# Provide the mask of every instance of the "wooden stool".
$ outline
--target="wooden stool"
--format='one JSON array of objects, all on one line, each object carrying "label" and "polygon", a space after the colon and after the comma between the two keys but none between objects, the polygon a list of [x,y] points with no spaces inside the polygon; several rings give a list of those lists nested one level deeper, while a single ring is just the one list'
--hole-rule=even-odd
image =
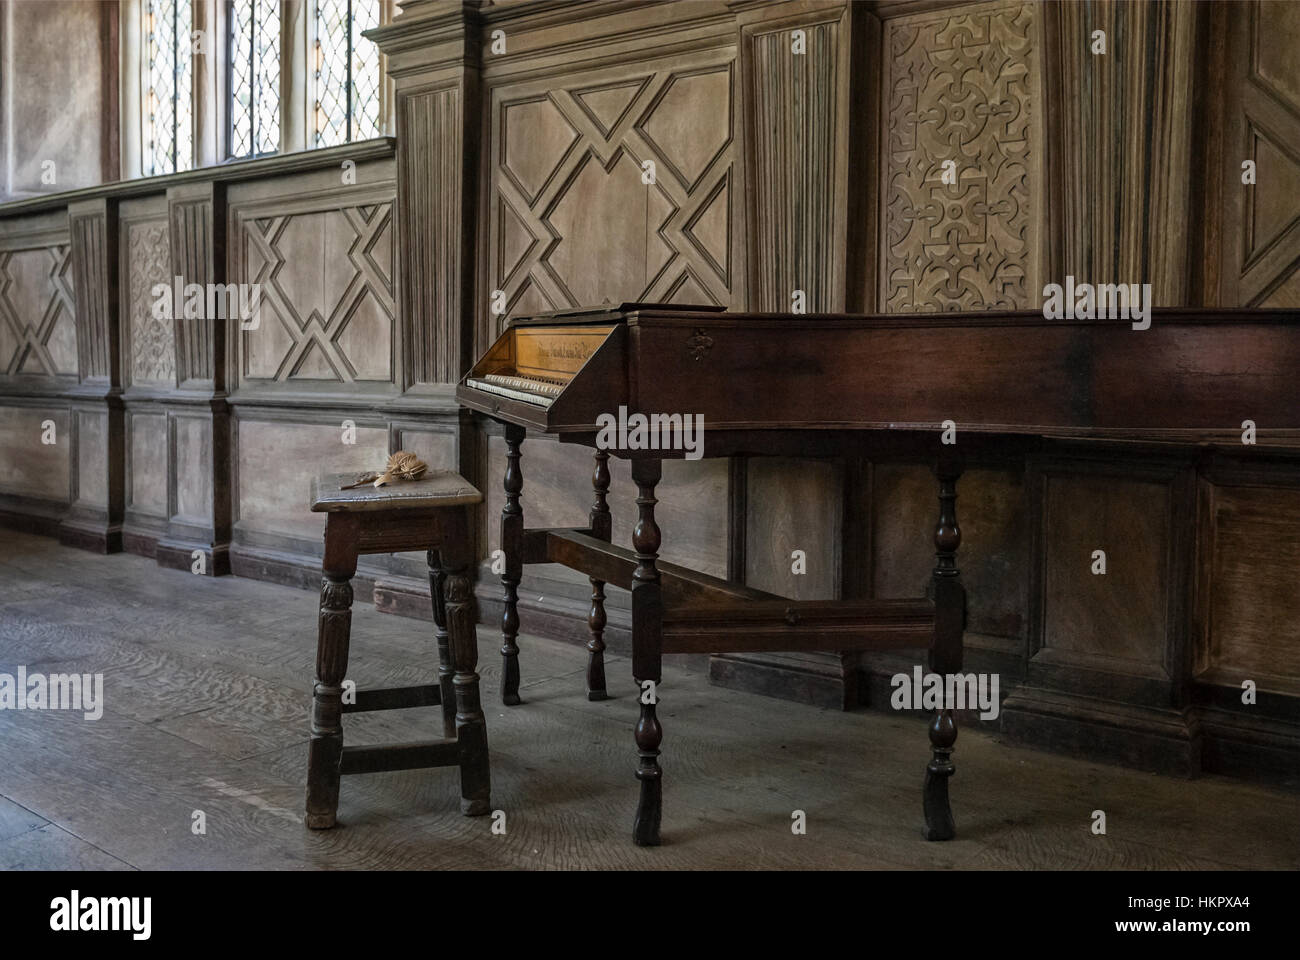
[{"label": "wooden stool", "polygon": [[[479,492],[455,472],[435,471],[416,481],[403,481],[377,488],[369,484],[343,491],[340,486],[357,480],[356,474],[321,474],[312,483],[311,511],[328,513],[324,542],[323,574],[306,802],[306,824],[315,830],[335,826],[341,775],[442,766],[460,766],[463,815],[476,816],[489,812],[489,757],[477,675],[476,621],[469,572],[471,564],[470,510],[483,499]],[[438,684],[355,692],[355,704],[341,702],[348,659],[353,593],[351,585],[359,555],[413,550],[426,548],[439,659]],[[342,713],[433,705],[442,706],[444,739],[401,744],[343,747]]]}]

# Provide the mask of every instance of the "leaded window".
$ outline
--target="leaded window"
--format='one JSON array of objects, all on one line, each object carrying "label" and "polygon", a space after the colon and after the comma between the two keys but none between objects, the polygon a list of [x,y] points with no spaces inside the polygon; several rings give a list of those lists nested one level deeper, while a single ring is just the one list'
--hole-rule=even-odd
[{"label": "leaded window", "polygon": [[314,145],[320,147],[377,137],[380,133],[380,61],[377,47],[361,35],[363,31],[380,25],[379,0],[317,0],[315,7],[315,106]]},{"label": "leaded window", "polygon": [[243,158],[276,152],[280,147],[280,99],[281,33],[280,4],[275,0],[230,0],[228,20],[230,27],[229,58],[229,84],[230,98],[228,155],[232,158]]},{"label": "leaded window", "polygon": [[145,175],[165,174],[191,169],[194,161],[192,122],[193,57],[191,38],[193,19],[192,0],[147,0],[145,30],[148,54],[143,125],[143,166]]}]

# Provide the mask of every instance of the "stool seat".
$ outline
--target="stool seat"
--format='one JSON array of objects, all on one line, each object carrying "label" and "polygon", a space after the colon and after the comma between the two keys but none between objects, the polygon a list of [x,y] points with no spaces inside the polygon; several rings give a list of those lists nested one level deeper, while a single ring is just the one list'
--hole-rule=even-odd
[{"label": "stool seat", "polygon": [[321,473],[311,481],[311,512],[331,512],[372,511],[411,508],[437,508],[476,504],[483,501],[482,494],[466,480],[453,470],[428,471],[421,479],[414,481],[395,481],[380,487],[367,483],[348,489],[339,488],[354,483],[364,477],[365,473]]},{"label": "stool seat", "polygon": [[[312,481],[310,510],[326,513],[316,662],[307,775],[306,825],[315,830],[336,826],[341,776],[429,767],[456,766],[460,768],[462,813],[478,817],[490,811],[490,780],[485,719],[480,705],[473,584],[473,510],[483,499],[479,491],[454,471],[432,471],[416,481],[397,481],[377,488],[368,482],[348,490],[339,488],[360,481],[366,474],[321,473]],[[351,636],[352,581],[360,555],[414,550],[426,549],[438,659],[437,682],[405,687],[363,690],[345,687]],[[346,714],[427,706],[441,706],[443,738],[398,744],[344,745],[342,718]]]}]

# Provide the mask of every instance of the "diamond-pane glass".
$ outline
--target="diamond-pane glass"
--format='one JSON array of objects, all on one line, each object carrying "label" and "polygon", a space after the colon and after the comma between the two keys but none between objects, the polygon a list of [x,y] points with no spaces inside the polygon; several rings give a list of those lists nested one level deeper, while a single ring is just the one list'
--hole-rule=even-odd
[{"label": "diamond-pane glass", "polygon": [[351,140],[369,139],[379,136],[379,118],[380,84],[379,51],[375,44],[361,35],[362,31],[379,26],[379,5],[377,0],[353,0],[352,43],[352,80],[351,101],[352,119]]},{"label": "diamond-pane glass", "polygon": [[280,10],[276,0],[231,0],[231,120],[230,155],[237,158],[271,153],[279,150],[280,128]]},{"label": "diamond-pane glass", "polygon": [[145,32],[147,36],[148,76],[144,105],[143,139],[143,172],[147,175],[165,174],[190,169],[193,163],[192,108],[191,100],[193,65],[191,30],[193,22],[192,0],[149,0],[146,9]]},{"label": "diamond-pane glass", "polygon": [[277,0],[257,0],[255,12],[256,17],[254,34],[255,62],[254,111],[256,152],[260,154],[273,152],[279,149],[280,131],[280,75],[281,63],[280,12]]},{"label": "diamond-pane glass", "polygon": [[378,0],[316,0],[316,71],[315,146],[330,146],[353,140],[369,139],[378,136],[380,131],[380,56],[377,46],[362,36],[363,31],[380,25],[380,5]]},{"label": "diamond-pane glass", "polygon": [[191,170],[193,164],[192,92],[193,58],[191,34],[193,22],[192,0],[175,0],[176,12],[176,33],[175,134],[175,171]]},{"label": "diamond-pane glass", "polygon": [[333,146],[348,140],[348,57],[350,14],[348,0],[316,0],[316,101],[315,134],[317,146]]},{"label": "diamond-pane glass", "polygon": [[146,11],[146,30],[148,38],[149,71],[144,108],[146,114],[143,129],[145,141],[143,154],[145,173],[151,175],[173,172],[175,168],[175,119],[174,104],[176,51],[175,46],[176,6],[174,0],[151,0]]},{"label": "diamond-pane glass", "polygon": [[254,89],[253,78],[253,0],[232,0],[230,21],[231,28],[230,49],[230,88],[231,92],[230,119],[231,124],[230,153],[232,157],[247,157],[253,152],[253,116],[252,105]]}]

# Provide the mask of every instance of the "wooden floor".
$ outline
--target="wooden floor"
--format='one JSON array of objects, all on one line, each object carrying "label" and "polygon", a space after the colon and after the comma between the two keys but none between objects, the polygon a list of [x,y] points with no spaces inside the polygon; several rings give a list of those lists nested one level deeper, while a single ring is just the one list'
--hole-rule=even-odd
[{"label": "wooden floor", "polygon": [[[0,711],[0,869],[605,868],[1295,868],[1300,861],[1295,795],[1216,777],[1184,782],[1012,747],[970,728],[960,732],[952,787],[959,839],[929,844],[920,838],[920,781],[927,755],[925,725],[916,717],[830,712],[708,686],[703,674],[668,665],[661,689],[665,783],[664,847],[639,850],[629,840],[635,792],[632,728],[637,708],[627,659],[609,659],[611,701],[589,704],[583,694],[581,648],[526,636],[521,641],[525,705],[508,709],[496,705],[499,639],[491,626],[480,627],[481,668],[492,758],[493,807],[506,812],[506,834],[492,835],[490,818],[460,817],[455,772],[443,769],[344,778],[339,829],[310,833],[301,823],[317,603],[316,594],[238,578],[198,578],[131,555],[96,556],[38,537],[0,530],[0,671],[103,673],[106,707],[98,721],[61,711]],[[425,681],[434,658],[430,624],[377,613],[357,599],[350,676],[363,688]],[[353,743],[437,737],[437,708],[347,716],[344,729]],[[796,837],[789,828],[793,810],[806,811],[808,834]],[[1091,835],[1091,814],[1106,811],[1107,836]],[[206,835],[190,830],[195,810],[206,815]]]}]

